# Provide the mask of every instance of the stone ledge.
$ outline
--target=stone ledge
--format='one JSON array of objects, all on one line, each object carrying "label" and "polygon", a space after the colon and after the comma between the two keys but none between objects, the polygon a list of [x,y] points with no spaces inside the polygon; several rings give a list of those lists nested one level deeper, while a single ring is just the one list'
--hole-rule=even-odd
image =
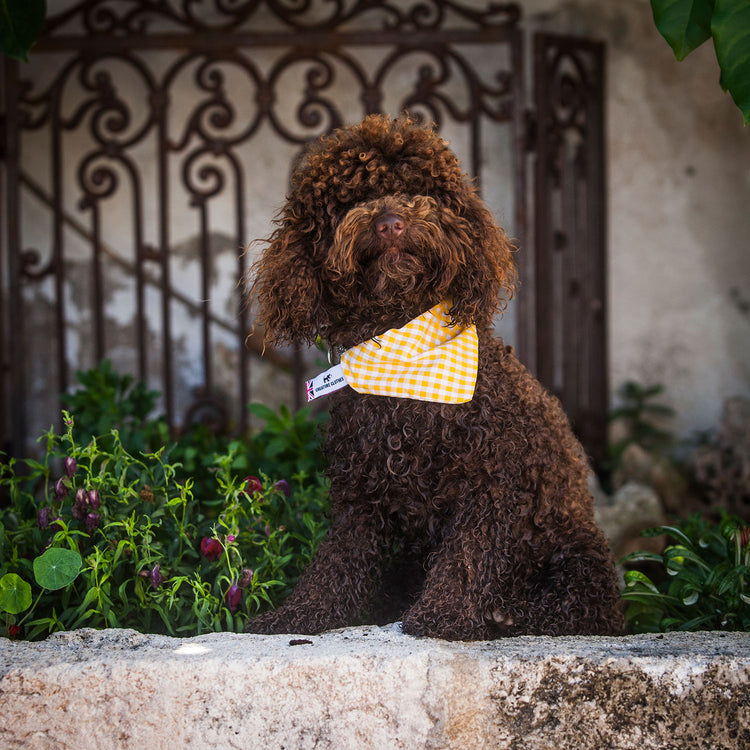
[{"label": "stone ledge", "polygon": [[187,639],[143,635],[131,630],[86,630],[57,634],[38,644],[0,640],[0,721],[3,748],[102,750],[109,748],[221,748],[302,750],[308,748],[353,749],[428,748],[556,750],[750,748],[750,633],[711,633],[585,638],[522,637],[491,642],[459,643],[411,638],[391,626],[352,628],[312,637],[215,634]]}]

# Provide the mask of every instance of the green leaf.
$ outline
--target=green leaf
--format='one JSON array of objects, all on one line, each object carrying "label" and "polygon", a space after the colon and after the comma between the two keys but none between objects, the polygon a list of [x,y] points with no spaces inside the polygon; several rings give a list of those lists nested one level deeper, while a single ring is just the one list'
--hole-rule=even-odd
[{"label": "green leaf", "polygon": [[[647,551],[635,551],[624,556],[617,562],[620,565],[636,562],[652,562],[661,564],[663,561],[662,555]],[[304,518],[302,519],[306,524],[308,519]]]},{"label": "green leaf", "polygon": [[264,404],[258,403],[250,403],[247,407],[251,414],[260,418],[267,422],[278,421],[277,413],[271,408]]},{"label": "green leaf", "polygon": [[653,603],[646,604],[638,602],[631,602],[628,606],[625,616],[629,631],[634,632],[659,632],[663,609]]},{"label": "green leaf", "polygon": [[687,606],[691,606],[695,604],[698,600],[701,592],[689,586],[685,586],[683,590],[682,597],[682,601],[683,605]]},{"label": "green leaf", "polygon": [[664,552],[664,558],[667,570],[679,570],[688,562],[694,563],[701,568],[707,571],[711,571],[711,568],[700,555],[696,554],[693,550],[681,545],[674,545],[666,548]]},{"label": "green leaf", "polygon": [[18,614],[24,611],[30,607],[32,603],[31,585],[14,573],[6,573],[0,580],[0,610],[4,611],[10,614]]},{"label": "green leaf", "polygon": [[704,626],[711,623],[712,627],[709,629],[716,629],[719,623],[711,622],[715,620],[715,615],[710,614],[700,616],[686,621],[682,621],[675,619],[674,623],[680,631],[688,632],[706,629]]},{"label": "green leaf", "polygon": [[739,588],[741,580],[741,573],[737,570],[730,570],[722,578],[716,590],[716,595],[721,596],[729,592],[737,591]]},{"label": "green leaf", "polygon": [[742,112],[745,126],[750,122],[750,0],[715,0],[711,28],[717,58],[721,71],[721,84],[724,89],[728,90],[734,101]]},{"label": "green leaf", "polygon": [[627,587],[632,587],[638,585],[642,585],[646,587],[651,591],[658,594],[658,590],[650,578],[640,571],[636,570],[630,570],[625,573],[624,579]]},{"label": "green leaf", "polygon": [[34,576],[39,585],[49,590],[57,590],[65,587],[74,581],[80,571],[82,560],[81,556],[73,550],[61,548],[51,548],[35,559],[33,563]]},{"label": "green leaf", "polygon": [[641,536],[648,537],[652,537],[664,535],[668,535],[681,542],[686,546],[691,549],[694,547],[693,541],[679,528],[675,526],[668,526],[659,526],[646,529],[641,532]]},{"label": "green leaf", "polygon": [[28,51],[40,35],[44,23],[46,12],[46,0],[0,0],[0,52],[14,58],[28,62]]},{"label": "green leaf", "polygon": [[711,35],[712,2],[708,0],[651,0],[652,13],[656,27],[671,47],[677,59],[681,60],[708,39]]}]

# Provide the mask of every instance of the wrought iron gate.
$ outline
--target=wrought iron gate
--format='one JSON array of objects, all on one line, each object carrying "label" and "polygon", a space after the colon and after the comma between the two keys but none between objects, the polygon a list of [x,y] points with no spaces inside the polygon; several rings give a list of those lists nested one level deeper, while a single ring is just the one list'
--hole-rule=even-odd
[{"label": "wrought iron gate", "polygon": [[[163,392],[166,418],[175,427],[223,401],[241,431],[248,426],[244,405],[255,396],[261,346],[253,337],[244,345],[250,322],[234,285],[247,269],[243,249],[281,201],[290,163],[309,139],[370,112],[407,110],[435,123],[454,141],[468,171],[477,177],[525,251],[519,253],[523,289],[516,306],[518,352],[561,397],[592,451],[600,444],[605,388],[603,265],[601,47],[550,37],[539,41],[536,56],[537,118],[525,108],[523,38],[516,4],[488,4],[486,11],[451,1],[295,3],[278,0],[183,2],[168,0],[78,0],[51,15],[28,68],[4,60],[2,237],[3,245],[3,442],[20,453],[56,410],[56,394],[70,388],[73,371],[110,357]],[[288,403],[298,403],[307,355],[288,350],[265,353],[266,360],[290,373]],[[534,206],[527,206],[527,172],[535,176]],[[529,251],[527,237],[537,243],[536,256]]]},{"label": "wrought iron gate", "polygon": [[534,156],[534,218],[535,370],[539,378],[562,401],[574,427],[590,455],[598,462],[606,457],[607,376],[604,147],[603,96],[604,49],[600,43],[539,34],[534,38],[534,70],[536,125]]}]

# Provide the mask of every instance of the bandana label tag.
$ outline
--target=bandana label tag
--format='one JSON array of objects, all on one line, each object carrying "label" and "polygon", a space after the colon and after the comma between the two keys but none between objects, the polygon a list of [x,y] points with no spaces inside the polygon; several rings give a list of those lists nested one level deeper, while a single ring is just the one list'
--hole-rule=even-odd
[{"label": "bandana label tag", "polygon": [[307,402],[309,402],[320,396],[326,395],[347,386],[347,382],[344,376],[342,366],[339,364],[334,366],[310,380],[306,381]]}]

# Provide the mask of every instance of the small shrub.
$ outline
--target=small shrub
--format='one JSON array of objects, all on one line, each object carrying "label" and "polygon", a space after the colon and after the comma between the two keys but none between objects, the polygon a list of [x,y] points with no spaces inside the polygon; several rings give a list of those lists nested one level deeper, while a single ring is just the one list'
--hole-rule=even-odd
[{"label": "small shrub", "polygon": [[155,450],[168,439],[168,431],[162,428],[162,420],[151,418],[160,397],[160,392],[148,389],[143,381],[137,381],[130,375],[121,375],[114,370],[109,360],[103,360],[98,367],[85,371],[76,371],[76,379],[81,387],[70,393],[63,393],[60,398],[66,410],[76,416],[72,434],[78,443],[86,443],[94,436],[99,436],[104,448],[111,447],[111,430],[117,430],[119,441],[126,450],[133,453]]},{"label": "small shrub", "polygon": [[675,445],[673,435],[659,425],[665,420],[675,415],[673,410],[668,406],[654,402],[654,399],[663,394],[665,388],[661,384],[644,386],[634,381],[626,381],[618,390],[619,405],[608,414],[608,423],[617,425],[618,439],[608,445],[606,457],[594,467],[604,490],[610,494],[616,489],[617,475],[623,469],[625,457],[630,447],[635,445],[654,457],[661,456],[672,462]]},{"label": "small shrub", "polygon": [[642,551],[625,556],[620,562],[626,565],[648,563],[664,574],[662,580],[655,581],[639,569],[629,570],[625,573],[625,587],[622,596],[628,603],[626,618],[629,629],[635,632],[650,632],[714,630],[750,631],[750,527],[744,525],[740,518],[725,513],[717,524],[695,514],[673,525],[656,527],[642,532],[646,536],[666,535],[675,542],[667,546],[661,554]]},{"label": "small shrub", "polygon": [[674,416],[674,411],[668,406],[653,401],[664,393],[665,387],[660,384],[645,386],[633,381],[625,381],[618,390],[619,405],[608,413],[608,421],[619,425],[622,436],[608,447],[609,463],[610,468],[615,469],[620,466],[624,454],[630,445],[637,445],[647,452],[657,454],[668,454],[674,446],[673,434],[659,426],[661,422]]},{"label": "small shrub", "polygon": [[[201,465],[205,470],[200,488],[173,457],[187,448],[178,441],[169,449],[146,450],[137,455],[126,448],[118,430],[80,441],[81,432],[68,412],[64,412],[65,429],[59,436],[51,429],[44,437],[44,460],[10,460],[0,465],[0,482],[9,500],[0,513],[0,612],[4,614],[6,635],[35,639],[60,629],[122,627],[187,636],[215,630],[241,630],[249,616],[275,604],[288,593],[326,531],[327,485],[306,457],[302,462],[304,469],[283,477],[244,476],[251,455],[263,455],[262,443],[250,448],[245,440],[227,440],[226,450],[202,456]],[[133,445],[147,444],[148,420],[144,420],[128,434]],[[281,445],[286,423],[267,428]],[[310,431],[304,416],[295,417],[301,430]],[[296,468],[291,454],[286,466]]]},{"label": "small shrub", "polygon": [[60,397],[67,411],[76,416],[73,435],[77,443],[86,443],[95,435],[105,449],[111,447],[111,430],[117,430],[122,447],[133,455],[156,451],[167,445],[165,460],[181,466],[181,473],[192,478],[196,495],[204,498],[210,495],[215,484],[213,455],[234,451],[233,470],[239,474],[255,474],[261,471],[278,478],[305,474],[307,482],[317,483],[324,463],[321,447],[320,432],[329,416],[324,412],[316,414],[307,406],[293,414],[283,405],[277,412],[262,404],[250,404],[248,408],[252,414],[265,422],[261,430],[252,436],[236,438],[211,431],[206,425],[199,423],[184,425],[176,439],[172,436],[165,418],[153,415],[162,396],[158,391],[149,390],[143,382],[116,372],[108,360],[103,360],[97,368],[75,373],[80,388]]},{"label": "small shrub", "polygon": [[661,384],[645,386],[633,381],[627,381],[620,388],[618,392],[621,405],[610,412],[608,416],[609,422],[624,422],[625,436],[610,447],[610,455],[614,461],[618,461],[629,445],[636,444],[649,452],[660,453],[668,452],[673,446],[674,439],[671,433],[658,426],[659,421],[673,417],[675,412],[668,406],[654,402],[655,398],[661,396],[666,388]]}]

